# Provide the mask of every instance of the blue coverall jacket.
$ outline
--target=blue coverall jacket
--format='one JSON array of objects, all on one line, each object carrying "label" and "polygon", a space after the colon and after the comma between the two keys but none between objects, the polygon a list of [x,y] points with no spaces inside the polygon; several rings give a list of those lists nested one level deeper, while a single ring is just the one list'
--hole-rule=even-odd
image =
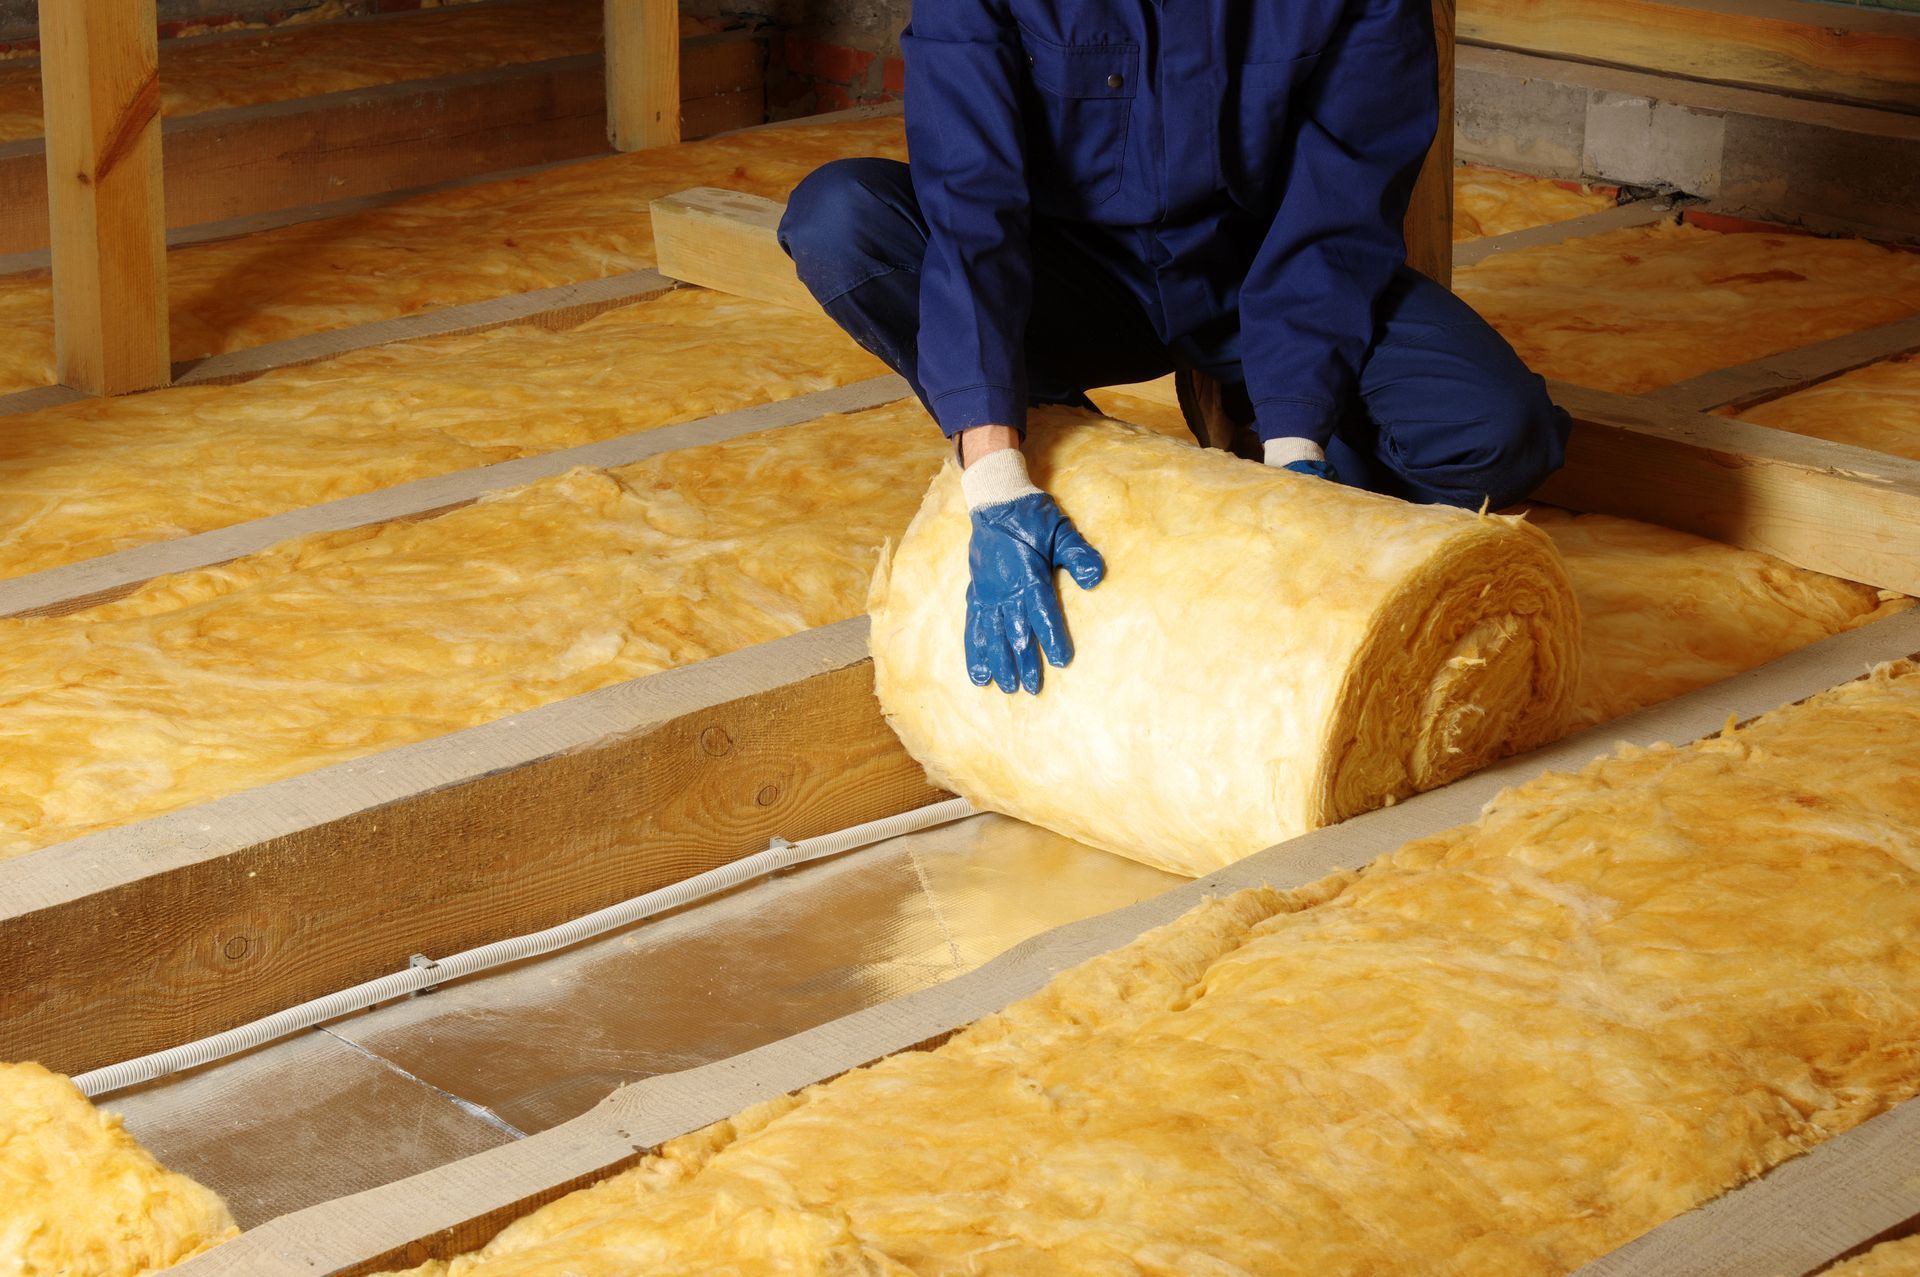
[{"label": "blue coverall jacket", "polygon": [[909,84],[908,135],[914,184],[930,233],[921,276],[920,382],[944,431],[1025,420],[1023,342],[1033,285],[1028,228],[1034,214],[1086,226],[1101,258],[1134,294],[1169,346],[1237,318],[1239,348],[1260,437],[1302,436],[1326,443],[1368,351],[1377,305],[1405,256],[1402,223],[1416,174],[1437,128],[1436,55],[1429,0],[919,0],[902,42]]}]

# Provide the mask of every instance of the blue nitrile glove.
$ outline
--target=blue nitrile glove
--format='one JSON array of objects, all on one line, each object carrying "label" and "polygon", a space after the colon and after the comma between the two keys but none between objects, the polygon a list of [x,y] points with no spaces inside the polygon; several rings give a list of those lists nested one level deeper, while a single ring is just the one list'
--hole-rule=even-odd
[{"label": "blue nitrile glove", "polygon": [[1323,448],[1309,440],[1291,436],[1264,441],[1263,450],[1266,463],[1294,473],[1338,482],[1338,475],[1325,458]]},{"label": "blue nitrile glove", "polygon": [[1064,568],[1081,589],[1092,589],[1104,577],[1104,561],[1047,494],[1030,484],[1021,453],[1009,448],[978,460],[962,474],[971,517],[965,648],[969,678],[978,687],[993,682],[1010,695],[1021,688],[1036,695],[1042,684],[1042,656],[1056,666],[1066,666],[1074,656],[1053,574],[1056,567]]}]

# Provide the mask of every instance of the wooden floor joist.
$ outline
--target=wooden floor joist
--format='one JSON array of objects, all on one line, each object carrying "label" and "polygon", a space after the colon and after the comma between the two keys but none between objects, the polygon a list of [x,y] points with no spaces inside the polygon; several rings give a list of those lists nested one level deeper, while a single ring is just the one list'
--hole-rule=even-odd
[{"label": "wooden floor joist", "polygon": [[885,375],[849,385],[565,449],[418,480],[185,537],[163,541],[0,582],[0,617],[67,614],[121,597],[156,577],[209,567],[264,550],[295,537],[428,516],[465,505],[489,493],[523,486],[577,467],[604,468],[627,465],[661,453],[716,443],[748,434],[803,424],[831,413],[858,411],[901,400],[911,392],[903,379]]},{"label": "wooden floor joist", "polygon": [[1608,232],[1675,220],[1679,215],[1680,205],[1665,196],[1631,202],[1569,219],[1459,243],[1453,245],[1453,261],[1456,268],[1473,265],[1503,253],[1550,246]]},{"label": "wooden floor joist", "polygon": [[1920,314],[1855,333],[1701,375],[1649,393],[1643,398],[1666,406],[1701,411],[1727,405],[1749,405],[1773,399],[1874,362],[1920,348]]},{"label": "wooden floor joist", "polygon": [[775,836],[798,840],[911,809],[941,799],[887,727],[873,699],[863,618],[604,689],[474,728],[347,763],[0,863],[0,1057],[75,1072],[165,1048],[403,967],[412,952],[444,954],[559,923],[764,849]]},{"label": "wooden floor joist", "polygon": [[1539,499],[1569,508],[1637,519],[1771,554],[1804,568],[1920,596],[1920,463],[1745,422],[1561,383],[1550,383],[1553,396],[1576,420],[1564,467],[1537,490]]},{"label": "wooden floor joist", "polygon": [[532,325],[563,332],[601,314],[660,295],[674,287],[674,281],[653,270],[641,270],[417,313],[311,334],[183,363],[174,368],[176,386],[236,384],[274,370],[310,364],[354,351],[413,340],[476,333],[513,325]]},{"label": "wooden floor joist", "polygon": [[[1623,740],[1641,744],[1688,741],[1715,734],[1732,714],[1743,719],[1856,678],[1867,665],[1920,651],[1920,613],[1908,613],[1804,649],[1769,666],[1489,768],[1461,781],[1288,842],[1138,905],[1044,933],[973,972],[709,1067],[657,1077],[622,1089],[586,1115],[537,1135],[383,1188],[281,1217],[176,1270],[183,1277],[344,1277],[451,1255],[482,1245],[508,1221],[573,1189],[626,1167],[638,1152],[768,1099],[900,1051],[926,1044],[1038,990],[1057,973],[1170,921],[1207,897],[1254,885],[1298,886],[1340,869],[1362,866],[1409,840],[1472,821],[1500,790],[1547,770],[1574,770]],[[1884,1227],[1920,1172],[1920,1141],[1912,1138],[1920,1110],[1913,1103],[1871,1121],[1831,1150],[1786,1167],[1710,1208],[1715,1220],[1756,1220],[1794,1201],[1820,1200],[1828,1216],[1818,1228],[1708,1226],[1717,1272],[1804,1272]],[[1675,1261],[1695,1254],[1691,1246],[1642,1241],[1655,1262],[1592,1271],[1678,1277],[1709,1271]],[[1703,1211],[1654,1231],[1649,1240],[1697,1229]],[[1824,1198],[1838,1184],[1847,1195]]]},{"label": "wooden floor joist", "polygon": [[[180,227],[374,194],[382,194],[512,169],[607,154],[604,60],[598,53],[201,113],[165,121],[162,136],[167,178],[167,225]],[[680,47],[685,137],[697,139],[764,119],[764,42],[748,31],[691,36]],[[28,252],[47,246],[46,160],[41,139],[0,144],[0,254]]]}]

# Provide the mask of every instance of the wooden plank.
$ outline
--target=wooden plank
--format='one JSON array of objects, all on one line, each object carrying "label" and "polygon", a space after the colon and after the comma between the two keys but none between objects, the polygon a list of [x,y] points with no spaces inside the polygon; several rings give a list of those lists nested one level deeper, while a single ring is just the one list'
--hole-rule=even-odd
[{"label": "wooden plank", "polygon": [[1431,0],[1438,55],[1439,121],[1440,125],[1418,178],[1404,223],[1408,264],[1445,286],[1451,287],[1453,263],[1453,201],[1454,131],[1452,127],[1455,99],[1455,0]]},{"label": "wooden plank", "polygon": [[82,400],[90,397],[84,392],[60,384],[33,388],[0,396],[0,416],[16,413],[32,412]]},{"label": "wooden plank", "polygon": [[1749,405],[1769,400],[1877,361],[1920,348],[1920,314],[1852,334],[1708,373],[1651,392],[1643,398],[1663,405],[1688,410],[1701,411],[1729,404]]},{"label": "wooden plank", "polygon": [[448,953],[559,923],[763,849],[774,836],[798,840],[921,806],[942,798],[892,735],[874,699],[862,618],[608,688],[433,740],[354,761],[0,863],[0,1059],[35,1059],[64,1072],[79,1072],[199,1037],[404,966],[411,952]]},{"label": "wooden plank", "polygon": [[1473,265],[1502,253],[1549,246],[1616,230],[1676,220],[1681,206],[1670,198],[1658,197],[1635,201],[1561,221],[1461,243],[1453,247],[1453,263],[1456,268]]},{"label": "wooden plank", "polygon": [[[531,324],[561,332],[605,311],[653,297],[673,287],[673,282],[649,269],[476,302],[459,304],[406,316],[320,332],[179,364],[173,369],[178,385],[235,384],[273,370],[316,362],[356,350],[402,341],[479,332],[513,324]],[[11,414],[32,412],[84,397],[66,387],[39,387],[0,396],[0,419]]]},{"label": "wooden plank", "polygon": [[562,332],[604,312],[660,295],[674,287],[673,281],[653,270],[641,270],[574,283],[321,332],[182,363],[175,368],[176,385],[235,384],[273,370],[316,362],[360,349],[425,338],[475,333],[516,324],[530,324]]},{"label": "wooden plank", "polygon": [[[1920,612],[1909,612],[1814,645],[1767,666],[1486,769],[1453,784],[1306,835],[1134,906],[1043,933],[970,973],[723,1062],[626,1086],[580,1118],[515,1143],[388,1186],[278,1218],[175,1270],[180,1277],[344,1277],[446,1257],[485,1244],[506,1222],[579,1186],[624,1168],[641,1151],[771,1098],[893,1053],[927,1044],[1042,988],[1055,974],[1165,924],[1206,898],[1257,884],[1288,888],[1366,863],[1404,843],[1473,820],[1499,791],[1549,770],[1573,771],[1622,740],[1644,745],[1710,737],[1728,720],[1799,700],[1858,676],[1865,666],[1920,650]],[[1822,1163],[1823,1183],[1857,1189],[1863,1203],[1881,1200],[1885,1185],[1920,1180],[1920,1142],[1907,1133],[1920,1113],[1909,1103],[1799,1163]],[[1815,1257],[1802,1268],[1741,1264],[1749,1241],[1735,1232],[1717,1238],[1719,1266],[1710,1269],[1655,1265],[1631,1269],[1644,1277],[1806,1270],[1851,1236],[1870,1236],[1882,1212],[1852,1208],[1844,1194],[1826,1198],[1831,1220],[1807,1236]],[[1738,1191],[1791,1219],[1802,1177],[1776,1174]],[[1765,1256],[1792,1230],[1769,1228]]]},{"label": "wooden plank", "polygon": [[911,393],[904,380],[889,375],[840,387],[557,451],[427,478],[368,493],[313,505],[199,534],[158,542],[0,582],[0,616],[64,615],[121,597],[157,576],[209,567],[266,549],[297,536],[429,516],[472,502],[486,493],[520,486],[582,466],[604,468],[625,465],[668,451],[707,445],[748,434],[802,424],[833,412],[853,412],[897,401]]},{"label": "wooden plank", "polygon": [[1920,111],[1920,16],[1794,0],[1460,0],[1460,34],[1462,41],[1640,69],[1705,81],[1775,90],[1799,95]]},{"label": "wooden plank", "polygon": [[160,106],[154,0],[47,0],[40,9],[47,144],[45,157],[51,222],[56,359],[59,382],[95,394],[121,393],[164,384],[170,371],[159,116]]},{"label": "wooden plank", "polygon": [[1550,383],[1553,396],[1576,420],[1565,467],[1537,490],[1540,499],[1569,508],[1639,519],[1775,555],[1798,566],[1908,594],[1920,593],[1920,463],[1736,420],[1680,410],[1660,404],[1559,383]]},{"label": "wooden plank", "polygon": [[681,141],[679,63],[676,53],[679,21],[677,0],[605,0],[607,136],[615,150],[626,151],[673,144]]},{"label": "wooden plank", "polygon": [[777,242],[777,228],[786,206],[779,201],[735,191],[703,186],[656,199],[650,204],[658,270],[667,277],[736,295],[813,313],[819,306],[796,276],[794,265]]},{"label": "wooden plank", "polygon": [[[286,226],[339,217],[408,200],[421,195],[521,177],[576,161],[562,161],[491,172],[454,180],[345,199],[334,200],[169,229],[166,240],[169,248],[229,239]],[[47,271],[51,255],[44,249],[0,254],[0,276]]]},{"label": "wooden plank", "polygon": [[[168,120],[163,127],[168,226],[180,227],[423,187],[607,153],[603,61],[597,53],[215,111]],[[764,115],[764,43],[745,31],[690,37],[680,45],[689,139],[756,122]],[[33,139],[0,145],[0,255],[29,252],[47,245],[44,144]]]}]

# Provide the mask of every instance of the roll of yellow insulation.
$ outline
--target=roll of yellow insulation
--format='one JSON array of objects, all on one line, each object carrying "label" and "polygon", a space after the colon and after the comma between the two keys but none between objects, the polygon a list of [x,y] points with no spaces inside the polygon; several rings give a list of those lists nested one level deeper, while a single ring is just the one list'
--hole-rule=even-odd
[{"label": "roll of yellow insulation", "polygon": [[1548,537],[1519,519],[1417,506],[1188,447],[1128,425],[1065,412],[1036,415],[1026,447],[1030,470],[1107,559],[1108,577],[1091,592],[1060,581],[1076,655],[1035,697],[973,687],[965,671],[962,635],[970,526],[954,465],[941,472],[897,549],[879,567],[870,599],[877,691],[895,731],[936,780],[981,805],[1168,870],[1197,875],[1285,839],[1448,781],[1505,755],[1555,738],[1568,722],[1578,675],[1579,619],[1570,582]]}]

